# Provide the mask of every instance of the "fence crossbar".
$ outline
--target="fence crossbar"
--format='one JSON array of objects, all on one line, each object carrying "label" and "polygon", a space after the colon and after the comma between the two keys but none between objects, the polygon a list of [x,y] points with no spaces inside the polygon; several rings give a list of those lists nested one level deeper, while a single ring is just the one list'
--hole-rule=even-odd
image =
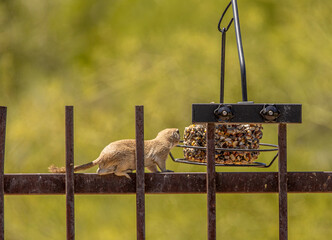
[{"label": "fence crossbar", "polygon": [[[234,194],[253,193],[270,193],[274,194],[279,193],[278,186],[278,172],[216,172],[216,193],[230,193]],[[145,173],[145,194],[206,194],[206,172],[177,172],[175,173]],[[65,174],[32,173],[28,174],[4,174],[4,193],[8,195],[61,195],[65,194]],[[75,173],[74,178],[74,188],[75,194],[136,194],[136,173],[131,173],[127,174],[134,180],[130,180],[124,177],[117,177],[112,174],[108,175],[100,176],[94,173]],[[332,193],[332,172],[287,172],[287,192],[292,194],[297,193]]]}]

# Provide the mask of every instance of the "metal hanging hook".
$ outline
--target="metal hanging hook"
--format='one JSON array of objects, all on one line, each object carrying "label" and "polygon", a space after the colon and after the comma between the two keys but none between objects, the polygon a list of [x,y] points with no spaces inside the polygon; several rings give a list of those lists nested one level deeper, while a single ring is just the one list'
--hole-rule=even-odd
[{"label": "metal hanging hook", "polygon": [[218,24],[218,29],[222,34],[224,31],[228,31],[228,30],[230,27],[234,19],[234,18],[231,19],[227,27],[225,28],[221,28],[221,23],[228,9],[232,3],[233,2],[229,2],[229,3],[222,14]]},{"label": "metal hanging hook", "polygon": [[226,37],[226,33],[230,27],[233,21],[233,17],[230,21],[227,27],[225,28],[221,28],[221,23],[225,15],[231,4],[231,2],[230,2],[222,14],[218,24],[218,30],[222,33],[221,44],[221,63],[220,68],[221,66],[220,77],[220,103],[223,103],[224,101],[224,84],[225,66],[225,61]]},{"label": "metal hanging hook", "polygon": [[[218,25],[218,29],[222,34],[222,39],[221,62],[221,80],[220,99],[220,103],[223,103],[224,93],[224,89],[225,55],[225,43],[226,33],[231,25],[234,20],[234,24],[237,44],[238,53],[240,65],[241,74],[242,94],[242,99],[243,103],[248,101],[247,93],[246,72],[245,61],[243,51],[241,35],[239,19],[237,3],[237,0],[231,0],[225,9],[219,21]],[[233,17],[226,28],[221,28],[221,23],[227,11],[232,4],[233,13]]]}]

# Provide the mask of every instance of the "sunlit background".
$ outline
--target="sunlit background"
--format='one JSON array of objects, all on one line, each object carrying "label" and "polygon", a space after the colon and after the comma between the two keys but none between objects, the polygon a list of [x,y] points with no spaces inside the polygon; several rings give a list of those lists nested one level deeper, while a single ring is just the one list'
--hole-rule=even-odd
[{"label": "sunlit background", "polygon": [[[49,164],[65,165],[64,105],[73,105],[75,110],[75,164],[82,164],[95,159],[103,148],[112,141],[125,138],[134,138],[134,105],[145,105],[145,139],[154,138],[159,131],[168,127],[178,127],[181,133],[191,122],[191,103],[219,102],[220,50],[221,33],[217,30],[218,19],[229,1],[175,0],[54,0],[0,1],[0,105],[8,106],[5,173],[46,173]],[[332,84],[331,80],[332,72],[332,1],[324,0],[238,0],[244,52],[247,67],[248,99],[257,103],[303,103],[303,124],[288,125],[288,171],[332,171]],[[217,194],[217,236],[221,239],[278,239],[278,194]],[[206,239],[207,226],[206,207],[206,195],[146,195],[146,239]],[[76,239],[136,239],[135,195],[75,195]],[[65,239],[65,196],[5,196],[5,239]],[[329,239],[332,235],[332,194],[288,194],[289,239]],[[225,102],[234,103],[241,101],[240,73],[233,25],[227,34]],[[205,167],[174,163],[168,158],[167,167],[177,172],[205,171]],[[277,126],[264,125],[264,142],[277,144]],[[217,168],[217,171],[265,171],[260,169]],[[259,160],[267,163],[273,156],[263,153]],[[225,25],[232,17],[231,10],[226,16]],[[276,163],[266,171],[278,171]],[[182,156],[181,150],[173,150],[174,155]],[[95,167],[87,172],[96,172]]]}]

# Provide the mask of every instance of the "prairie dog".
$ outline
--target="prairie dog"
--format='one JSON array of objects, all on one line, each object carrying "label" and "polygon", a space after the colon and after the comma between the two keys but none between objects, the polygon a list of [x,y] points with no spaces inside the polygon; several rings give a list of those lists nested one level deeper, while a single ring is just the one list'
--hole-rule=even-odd
[{"label": "prairie dog", "polygon": [[[104,175],[113,173],[118,176],[124,176],[130,179],[130,177],[127,173],[136,169],[136,139],[127,139],[116,141],[111,143],[103,149],[98,158],[91,162],[78,166],[74,166],[74,172],[75,172],[87,169],[99,164],[97,171],[98,175]],[[178,128],[168,128],[159,132],[156,138],[151,140],[144,140],[144,166],[152,172],[158,172],[158,167],[163,172],[168,171],[166,168],[166,160],[171,149],[173,147],[180,141],[180,134]],[[57,167],[52,165],[48,168],[50,172],[57,173],[65,173],[65,167]]]}]

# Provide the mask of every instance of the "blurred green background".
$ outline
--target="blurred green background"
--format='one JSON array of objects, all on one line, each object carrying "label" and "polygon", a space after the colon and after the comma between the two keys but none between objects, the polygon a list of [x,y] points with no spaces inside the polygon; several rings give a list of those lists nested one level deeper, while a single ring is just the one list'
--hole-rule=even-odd
[{"label": "blurred green background", "polygon": [[[191,103],[219,102],[220,46],[221,34],[216,30],[219,18],[228,1],[177,0],[115,0],[111,1],[93,0],[13,0],[0,2],[0,105],[8,107],[5,173],[45,173],[50,164],[65,165],[64,105],[75,105],[75,164],[81,164],[93,160],[110,141],[126,138],[134,138],[134,106],[143,104],[145,113],[145,139],[152,139],[162,128],[177,127],[182,131],[191,123]],[[239,11],[247,73],[249,99],[258,103],[303,103],[303,124],[288,126],[288,171],[327,171],[332,169],[332,93],[332,66],[332,0],[254,0],[248,1],[238,0]],[[217,194],[217,236],[221,239],[278,239],[278,196],[274,194]],[[146,195],[146,239],[206,239],[206,195]],[[76,217],[76,239],[136,239],[135,195],[80,195],[75,197]],[[5,239],[65,239],[65,196],[5,196]],[[329,239],[332,235],[332,194],[289,194],[289,239]],[[233,25],[227,35],[225,102],[233,103],[241,101],[240,74]],[[205,171],[205,168],[175,163],[168,159],[168,168],[177,172],[194,171]],[[277,143],[277,126],[264,125],[264,142]],[[260,169],[217,168],[217,171],[265,171]],[[268,162],[273,155],[262,154],[259,161]],[[277,171],[276,164],[266,171]],[[181,150],[175,150],[174,154],[181,157]],[[228,13],[225,22],[232,16]],[[87,172],[95,172],[95,167]]]}]

